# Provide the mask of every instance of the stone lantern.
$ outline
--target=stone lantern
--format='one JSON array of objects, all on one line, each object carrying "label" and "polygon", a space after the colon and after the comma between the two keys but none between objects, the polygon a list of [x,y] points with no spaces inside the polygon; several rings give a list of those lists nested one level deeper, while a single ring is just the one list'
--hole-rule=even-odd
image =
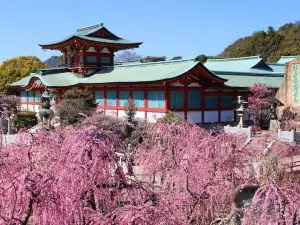
[{"label": "stone lantern", "polygon": [[245,106],[248,102],[244,100],[242,100],[242,96],[238,96],[238,102],[237,100],[238,106],[238,108],[236,110],[238,114],[237,114],[239,118],[239,125],[238,123],[237,127],[244,127],[244,114],[246,110],[246,107]]},{"label": "stone lantern", "polygon": [[52,93],[46,88],[42,95],[41,96],[42,103],[42,107],[39,111],[39,115],[42,122],[42,125],[44,125],[47,120],[47,124],[50,128],[50,117],[53,113],[53,111],[49,108],[51,107],[50,102],[53,97]]}]

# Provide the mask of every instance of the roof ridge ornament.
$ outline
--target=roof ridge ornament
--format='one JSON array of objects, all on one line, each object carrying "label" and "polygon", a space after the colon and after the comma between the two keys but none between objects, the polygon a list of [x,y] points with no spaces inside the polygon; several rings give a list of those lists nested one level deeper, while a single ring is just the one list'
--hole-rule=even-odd
[{"label": "roof ridge ornament", "polygon": [[101,27],[102,25],[103,27],[103,23],[99,23],[101,24],[97,24],[85,27],[79,28],[75,31],[79,32],[89,30]]},{"label": "roof ridge ornament", "polygon": [[228,58],[219,58],[211,59],[207,59],[207,61],[231,61],[240,60],[255,59],[263,59],[262,57],[258,55],[259,56],[250,56],[244,57]]}]

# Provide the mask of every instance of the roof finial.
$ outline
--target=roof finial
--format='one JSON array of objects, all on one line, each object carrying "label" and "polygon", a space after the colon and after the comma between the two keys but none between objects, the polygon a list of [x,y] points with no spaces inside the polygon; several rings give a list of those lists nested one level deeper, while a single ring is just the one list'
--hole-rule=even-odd
[{"label": "roof finial", "polygon": [[100,26],[104,26],[104,23],[100,23]]}]

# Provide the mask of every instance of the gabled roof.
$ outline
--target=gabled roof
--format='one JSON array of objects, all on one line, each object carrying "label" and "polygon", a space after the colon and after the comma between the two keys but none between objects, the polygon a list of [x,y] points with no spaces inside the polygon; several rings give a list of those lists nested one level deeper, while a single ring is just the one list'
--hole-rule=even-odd
[{"label": "gabled roof", "polygon": [[[35,73],[31,73],[29,76],[8,86],[17,86],[25,87],[29,85],[31,80],[35,78],[40,79],[43,84],[50,87],[64,87],[82,84],[108,84],[137,83],[141,83],[162,81],[166,81],[178,78],[188,72],[197,67],[207,76],[210,76],[211,78],[223,83],[228,80],[218,77],[209,71],[199,62],[194,59],[190,59],[186,60],[177,60],[147,63],[141,63],[112,66],[104,66],[99,70],[83,78],[78,73],[74,73],[67,71],[63,71],[52,69],[40,70]],[[64,68],[60,70],[66,69]]]},{"label": "gabled roof", "polygon": [[204,64],[208,69],[216,74],[242,74],[240,73],[249,74],[269,74],[273,72],[273,69],[259,56],[252,56],[250,57],[231,58],[221,59],[208,59],[206,63]]},{"label": "gabled roof", "polygon": [[228,80],[225,84],[231,87],[236,87],[247,88],[252,86],[255,84],[263,84],[269,87],[275,88],[279,88],[281,85],[283,81],[283,76],[271,76],[255,75],[257,76],[249,75],[217,75],[220,77]]},{"label": "gabled roof", "polygon": [[[142,44],[142,42],[132,41],[120,38],[114,34],[101,24],[96,24],[98,25],[95,25],[83,28],[77,29],[76,32],[66,37],[61,40],[48,43],[49,44],[38,44],[42,47],[45,48],[48,46],[55,45],[68,41],[72,39],[76,39],[76,38],[88,41],[101,43],[114,44],[120,44],[129,45],[133,44],[134,45],[138,45]],[[94,34],[96,34],[101,31],[102,31],[108,34],[110,36],[98,36]]]},{"label": "gabled roof", "polygon": [[295,55],[297,56],[282,56],[277,62],[277,64],[284,64],[293,60],[297,58],[300,58],[300,55]]},{"label": "gabled roof", "polygon": [[276,62],[267,62],[268,65],[272,68],[274,73],[280,73],[284,74],[285,72],[285,64],[297,58],[300,58],[300,55],[296,56],[283,56]]}]

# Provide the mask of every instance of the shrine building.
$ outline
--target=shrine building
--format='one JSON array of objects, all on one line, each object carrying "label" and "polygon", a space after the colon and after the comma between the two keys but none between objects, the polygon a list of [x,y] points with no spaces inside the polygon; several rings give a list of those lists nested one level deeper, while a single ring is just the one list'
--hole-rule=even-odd
[{"label": "shrine building", "polygon": [[[9,85],[12,89],[16,90],[21,99],[22,110],[28,110],[37,111],[41,105],[41,100],[40,96],[46,87],[55,94],[62,94],[67,90],[73,88],[87,89],[94,95],[99,110],[103,110],[108,114],[113,114],[118,117],[123,117],[125,113],[125,107],[129,99],[133,99],[136,109],[136,117],[153,121],[165,115],[168,110],[174,111],[181,117],[196,123],[207,123],[230,122],[236,120],[236,115],[234,110],[236,106],[234,102],[238,96],[247,97],[248,88],[256,83],[261,83],[278,89],[283,81],[284,69],[284,63],[279,63],[268,64],[259,56],[229,59],[210,59],[204,65],[194,59],[176,60],[142,63],[144,62],[131,62],[114,64],[114,53],[121,50],[138,48],[143,42],[128,40],[118,37],[101,24],[79,29],[73,34],[59,41],[40,45],[42,49],[57,50],[61,51],[64,57],[65,66],[57,68],[41,69],[18,81]],[[52,105],[58,100],[54,99]]]}]

